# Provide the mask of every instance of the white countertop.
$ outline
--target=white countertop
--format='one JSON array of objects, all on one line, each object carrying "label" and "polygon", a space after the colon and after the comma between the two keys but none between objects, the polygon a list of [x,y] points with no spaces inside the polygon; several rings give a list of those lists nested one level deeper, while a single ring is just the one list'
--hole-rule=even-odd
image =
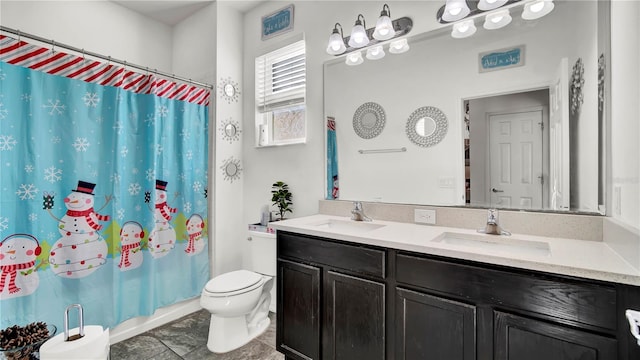
[{"label": "white countertop", "polygon": [[[281,230],[357,243],[486,263],[605,281],[640,286],[640,270],[634,268],[604,242],[514,234],[510,236],[500,236],[479,234],[475,230],[446,227],[385,221],[377,221],[362,223],[364,229],[355,229],[361,224],[351,221],[349,217],[343,217],[327,215],[313,215],[305,217],[270,223],[270,227]],[[466,243],[447,243],[438,241],[445,233],[482,241]],[[548,246],[549,252],[545,253],[534,247],[529,247],[528,244]],[[326,223],[334,221],[337,226],[329,228]],[[524,248],[511,244],[526,244]],[[487,242],[491,246],[482,246]]]}]

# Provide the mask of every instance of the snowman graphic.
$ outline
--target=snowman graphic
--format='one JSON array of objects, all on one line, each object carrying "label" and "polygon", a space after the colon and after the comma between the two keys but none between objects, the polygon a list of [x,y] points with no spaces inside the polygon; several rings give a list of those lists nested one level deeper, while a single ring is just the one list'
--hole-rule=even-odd
[{"label": "snowman graphic", "polygon": [[155,222],[154,227],[148,239],[148,248],[153,258],[160,258],[167,255],[175,246],[176,238],[176,234],[174,229],[170,223],[172,216],[169,214],[175,214],[178,209],[170,207],[167,203],[167,193],[166,189],[168,181],[156,180],[154,218]]},{"label": "snowman graphic", "polygon": [[138,222],[132,221],[127,221],[122,227],[120,231],[121,257],[118,267],[119,267],[121,271],[128,271],[140,267],[143,262],[143,255],[141,249],[141,242],[145,234],[142,227]]},{"label": "snowman graphic", "polygon": [[[61,220],[54,216],[48,207],[49,212],[59,223],[58,227],[61,236],[54,244],[49,255],[49,261],[51,269],[58,276],[69,278],[82,278],[92,273],[105,263],[108,252],[107,244],[99,232],[102,228],[98,221],[109,221],[110,217],[105,215],[101,215],[94,211],[94,196],[93,191],[96,185],[85,181],[79,181],[77,189],[73,190],[64,200],[67,211]],[[112,198],[107,195],[105,204],[101,209],[105,207]]]},{"label": "snowman graphic", "polygon": [[188,242],[187,246],[185,250],[188,256],[198,255],[204,249],[205,245],[205,240],[203,240],[203,231],[205,226],[203,218],[199,214],[194,214],[189,217],[186,223],[187,228]]},{"label": "snowman graphic", "polygon": [[31,235],[25,234],[14,234],[5,238],[0,244],[0,300],[29,295],[35,291],[39,285],[39,277],[36,270],[36,259],[41,252],[41,248],[37,239]]}]

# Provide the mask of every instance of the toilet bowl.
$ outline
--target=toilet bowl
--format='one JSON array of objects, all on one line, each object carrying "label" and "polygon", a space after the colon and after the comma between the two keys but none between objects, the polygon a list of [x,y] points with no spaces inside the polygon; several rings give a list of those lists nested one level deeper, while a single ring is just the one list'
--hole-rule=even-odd
[{"label": "toilet bowl", "polygon": [[241,347],[264,332],[270,324],[269,311],[271,303],[276,301],[272,297],[275,279],[275,234],[258,234],[249,237],[249,248],[246,254],[247,260],[245,264],[248,269],[229,272],[219,275],[208,281],[202,291],[200,301],[201,306],[211,313],[211,318],[207,346],[209,350],[215,353],[225,353]]},{"label": "toilet bowl", "polygon": [[268,316],[271,297],[270,291],[273,286],[273,277],[260,274],[246,270],[239,270],[220,275],[209,281],[202,292],[200,302],[202,307],[211,313],[211,318],[207,348],[214,353],[224,353],[239,348],[264,332],[270,324],[270,320]]}]

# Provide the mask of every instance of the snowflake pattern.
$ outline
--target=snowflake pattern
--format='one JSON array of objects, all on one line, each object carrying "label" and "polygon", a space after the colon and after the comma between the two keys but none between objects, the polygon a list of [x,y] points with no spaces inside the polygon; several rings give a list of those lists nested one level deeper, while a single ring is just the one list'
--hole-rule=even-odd
[{"label": "snowflake pattern", "polygon": [[185,156],[188,160],[192,160],[193,156],[193,152],[190,150],[188,150],[185,155]]},{"label": "snowflake pattern", "polygon": [[38,214],[36,213],[30,213],[28,216],[29,221],[34,222],[38,220]]},{"label": "snowflake pattern", "polygon": [[44,170],[45,175],[44,176],[45,180],[51,182],[49,183],[54,183],[61,180],[63,176],[61,176],[63,171],[60,169],[58,169],[53,166],[52,166]]},{"label": "snowflake pattern", "polygon": [[117,134],[121,134],[123,129],[122,124],[120,121],[116,121],[114,124],[113,128],[116,132]]},{"label": "snowflake pattern", "polygon": [[78,137],[72,145],[76,150],[78,152],[86,152],[87,148],[91,145],[90,144],[87,139],[88,138],[80,138]]},{"label": "snowflake pattern", "polygon": [[187,130],[182,130],[179,135],[183,140],[189,140],[191,135],[189,131]]},{"label": "snowflake pattern", "polygon": [[8,115],[8,110],[5,108],[3,103],[0,103],[0,120],[1,120],[5,119]]},{"label": "snowflake pattern", "polygon": [[83,97],[82,99],[84,103],[87,107],[96,107],[98,103],[100,100],[97,94],[98,93],[93,93],[87,92]]},{"label": "snowflake pattern", "polygon": [[6,78],[6,74],[1,68],[0,70],[0,80],[5,80]]},{"label": "snowflake pattern", "polygon": [[146,176],[147,180],[151,181],[155,179],[156,177],[156,173],[154,169],[149,169],[147,170],[146,171]]},{"label": "snowflake pattern", "polygon": [[141,188],[140,184],[136,182],[137,183],[131,183],[128,188],[128,191],[131,196],[140,194]]},{"label": "snowflake pattern", "polygon": [[161,105],[156,108],[156,113],[157,113],[159,117],[164,118],[168,116],[169,110],[167,107],[168,106]]},{"label": "snowflake pattern", "polygon": [[135,207],[134,207],[137,212],[141,211],[142,209],[141,205],[137,204],[139,205],[135,205]]},{"label": "snowflake pattern", "polygon": [[190,213],[192,209],[192,204],[190,202],[186,202],[185,204],[184,202],[183,208],[185,213]]},{"label": "snowflake pattern", "polygon": [[126,157],[129,151],[127,147],[125,146],[123,146],[120,151],[121,157]]},{"label": "snowflake pattern", "polygon": [[184,173],[180,173],[178,176],[179,180],[183,182],[186,180],[186,174]]},{"label": "snowflake pattern", "polygon": [[115,173],[110,176],[111,183],[112,181],[115,184],[119,184],[121,179],[121,176],[117,173]]},{"label": "snowflake pattern", "polygon": [[155,125],[155,121],[156,119],[154,114],[147,114],[145,119],[144,122],[148,125],[146,126],[150,127],[154,125]]},{"label": "snowflake pattern", "polygon": [[161,155],[164,149],[162,144],[155,144],[155,151],[157,155]]},{"label": "snowflake pattern", "polygon": [[119,220],[123,220],[125,216],[125,209],[123,208],[121,208],[117,210],[117,215],[116,215]]},{"label": "snowflake pattern", "polygon": [[26,102],[30,102],[32,98],[33,97],[29,94],[26,93],[21,95],[21,100],[25,101]]},{"label": "snowflake pattern", "polygon": [[21,184],[19,189],[16,191],[16,195],[18,195],[21,200],[30,200],[34,199],[37,194],[39,190],[36,188],[34,184]]},{"label": "snowflake pattern", "polygon": [[0,232],[4,230],[7,230],[8,228],[9,223],[9,219],[4,217],[0,217]]},{"label": "snowflake pattern", "polygon": [[17,143],[17,141],[10,135],[0,135],[0,151],[13,150],[13,148]]},{"label": "snowflake pattern", "polygon": [[62,115],[65,109],[65,105],[61,104],[60,100],[56,99],[55,102],[53,100],[49,99],[47,103],[43,105],[43,108],[48,109],[49,109],[49,115]]},{"label": "snowflake pattern", "polygon": [[61,141],[61,137],[57,136],[54,136],[50,139],[53,144],[59,144]]},{"label": "snowflake pattern", "polygon": [[200,192],[201,188],[202,190],[202,185],[199,181],[195,181],[192,187],[195,193]]},{"label": "snowflake pattern", "polygon": [[34,168],[34,166],[30,164],[26,164],[28,165],[25,165],[24,170],[25,172],[29,173],[33,172]]}]

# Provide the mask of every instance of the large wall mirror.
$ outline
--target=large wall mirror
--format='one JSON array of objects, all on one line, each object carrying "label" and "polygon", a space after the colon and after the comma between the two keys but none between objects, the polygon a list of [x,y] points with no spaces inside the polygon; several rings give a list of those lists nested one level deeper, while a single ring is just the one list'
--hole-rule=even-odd
[{"label": "large wall mirror", "polygon": [[[601,54],[608,54],[609,38],[609,3],[605,1],[556,1],[555,9],[545,17],[531,22],[521,19],[522,6],[511,9],[512,23],[501,29],[485,30],[480,19],[476,20],[477,32],[471,37],[460,39],[451,38],[451,27],[436,24],[435,14],[411,15],[414,22],[434,22],[433,30],[413,35],[409,40],[410,51],[399,55],[387,54],[383,59],[365,62],[358,66],[347,66],[342,57],[326,61],[324,71],[324,115],[335,118],[339,170],[340,200],[352,200],[447,206],[492,207],[544,211],[604,213],[604,146],[603,142],[604,112],[598,86],[611,70],[598,61]],[[433,146],[421,147],[411,142],[405,131],[407,121],[415,110],[427,106],[442,110],[448,122],[448,129],[443,139]],[[386,110],[386,123],[383,133],[372,139],[361,139],[352,129],[351,122],[357,107],[366,102],[376,102]],[[518,66],[483,72],[479,65],[481,56],[490,52],[521,48],[522,64]],[[579,83],[583,101],[571,111],[572,95],[577,98],[576,89],[570,90],[571,79]],[[362,154],[359,150],[405,148],[404,152],[375,152]],[[582,74],[582,84],[575,74]],[[605,105],[609,93],[604,92]]]}]

